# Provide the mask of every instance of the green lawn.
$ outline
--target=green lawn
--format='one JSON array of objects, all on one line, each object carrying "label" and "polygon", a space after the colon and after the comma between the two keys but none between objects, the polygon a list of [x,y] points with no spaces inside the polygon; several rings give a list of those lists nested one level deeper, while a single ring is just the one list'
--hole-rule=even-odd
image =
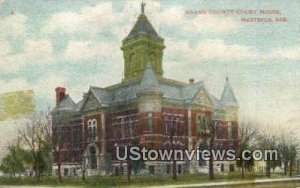
[{"label": "green lawn", "polygon": [[[58,186],[62,186],[94,187],[139,187],[160,185],[179,184],[184,184],[201,183],[215,181],[213,182],[226,181],[237,181],[241,180],[240,175],[236,173],[235,174],[221,175],[216,175],[214,180],[209,180],[208,175],[195,175],[197,174],[189,175],[184,175],[178,176],[178,181],[172,181],[171,177],[163,176],[132,176],[130,184],[127,181],[127,175],[119,176],[97,176],[87,177],[85,182],[82,181],[81,177],[63,177],[63,182],[59,183],[57,177],[44,177],[38,182],[35,178],[31,177],[13,178],[0,178],[0,185],[41,185]],[[245,180],[257,179],[262,178],[266,178],[265,174],[247,174]],[[287,177],[281,175],[272,174],[272,178],[280,178]]]}]

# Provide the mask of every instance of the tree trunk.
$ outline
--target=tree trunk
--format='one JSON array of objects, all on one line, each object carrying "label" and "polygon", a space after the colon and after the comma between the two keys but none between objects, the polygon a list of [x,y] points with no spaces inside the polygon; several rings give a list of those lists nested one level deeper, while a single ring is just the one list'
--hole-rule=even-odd
[{"label": "tree trunk", "polygon": [[177,178],[176,166],[176,162],[175,157],[174,155],[173,162],[173,169],[172,167],[173,173],[173,180],[175,180],[176,182]]},{"label": "tree trunk", "polygon": [[214,178],[214,172],[213,165],[213,161],[212,156],[209,161],[209,177],[212,181]]},{"label": "tree trunk", "polygon": [[285,162],[284,165],[284,175],[287,175],[287,162]]},{"label": "tree trunk", "polygon": [[243,180],[245,171],[244,161],[242,159],[241,165],[242,169],[241,177]]},{"label": "tree trunk", "polygon": [[84,169],[82,171],[82,179],[84,183],[85,181],[85,166]]},{"label": "tree trunk", "polygon": [[62,182],[61,171],[61,167],[60,156],[60,152],[59,149],[56,153],[56,161],[58,168],[58,177],[60,184]]},{"label": "tree trunk", "polygon": [[269,179],[271,175],[270,170],[270,161],[266,161],[266,175]]},{"label": "tree trunk", "polygon": [[131,180],[131,163],[129,159],[127,161],[127,181],[130,182]]},{"label": "tree trunk", "polygon": [[61,171],[61,166],[60,162],[57,163],[58,167],[58,175],[59,181],[61,184],[62,180]]},{"label": "tree trunk", "polygon": [[[209,162],[209,179],[213,180],[214,178],[214,161],[212,153],[211,154]],[[210,125],[212,126],[211,129],[211,135],[210,144],[210,148],[211,152],[213,151],[214,147],[214,125]]]},{"label": "tree trunk", "polygon": [[176,165],[175,155],[174,148],[173,140],[174,130],[174,126],[172,129],[170,141],[171,141],[171,150],[173,153],[173,166],[172,170],[173,174],[172,172],[173,176],[173,180],[175,180],[176,182],[177,178]]},{"label": "tree trunk", "polygon": [[292,173],[293,165],[291,161],[289,168],[289,176],[292,176]]}]

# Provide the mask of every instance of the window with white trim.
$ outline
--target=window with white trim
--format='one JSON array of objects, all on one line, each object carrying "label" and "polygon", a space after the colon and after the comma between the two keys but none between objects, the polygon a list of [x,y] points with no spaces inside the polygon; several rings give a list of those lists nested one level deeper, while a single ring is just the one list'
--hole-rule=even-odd
[{"label": "window with white trim", "polygon": [[96,140],[97,132],[97,123],[96,119],[91,119],[89,120],[88,121],[88,140],[90,141],[94,141]]}]

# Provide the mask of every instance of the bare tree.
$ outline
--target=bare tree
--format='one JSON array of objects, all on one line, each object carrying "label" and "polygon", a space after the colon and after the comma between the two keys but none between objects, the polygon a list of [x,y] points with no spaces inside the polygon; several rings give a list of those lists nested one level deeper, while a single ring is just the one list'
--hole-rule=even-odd
[{"label": "bare tree", "polygon": [[292,133],[283,133],[280,138],[278,147],[284,166],[284,174],[287,175],[287,171],[289,166],[289,175],[292,176],[292,171],[294,167],[297,156],[297,151],[299,148],[299,141],[296,136]]},{"label": "bare tree", "polygon": [[[264,133],[266,134],[262,134],[257,138],[258,142],[258,148],[260,148],[262,150],[275,150],[276,148],[276,138],[274,134],[270,133]],[[274,156],[265,156],[266,168],[266,175],[269,179],[271,176],[271,168],[275,168],[278,163],[278,159],[276,159],[276,160],[272,158]]]},{"label": "bare tree", "polygon": [[[243,121],[240,123],[239,130],[239,136],[238,136],[240,153],[244,150],[249,149],[254,145],[256,145],[256,138],[258,137],[259,133],[259,131],[255,123],[247,121]],[[242,172],[241,174],[241,178],[244,178],[245,172],[246,161],[240,156],[239,164],[241,168]],[[247,166],[249,166],[248,164]]]},{"label": "bare tree", "polygon": [[49,114],[47,113],[41,113],[43,112],[32,115],[26,122],[25,125],[22,129],[19,129],[19,134],[24,142],[26,148],[30,148],[29,149],[32,155],[33,161],[33,168],[35,175],[39,181],[41,176],[47,168],[47,161],[49,165],[49,161],[50,163],[48,156],[50,156],[51,148],[50,150],[51,140],[51,119]]}]

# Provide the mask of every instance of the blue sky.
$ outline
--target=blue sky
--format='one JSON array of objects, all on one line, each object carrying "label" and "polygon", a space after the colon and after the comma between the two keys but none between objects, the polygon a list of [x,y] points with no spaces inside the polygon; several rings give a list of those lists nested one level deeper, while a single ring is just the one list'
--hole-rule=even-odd
[{"label": "blue sky", "polygon": [[[173,1],[146,1],[146,15],[157,31],[165,40],[166,48],[164,52],[163,64],[166,77],[186,81],[192,76],[196,80],[204,80],[209,92],[220,98],[227,74],[239,102],[241,118],[248,118],[269,124],[287,125],[285,123],[299,124],[300,110],[300,63],[299,22],[300,2],[296,0],[281,1],[275,0],[213,1]],[[120,1],[32,0],[23,1],[17,0],[0,0],[0,93],[11,91],[27,89],[34,89],[37,109],[44,110],[54,106],[55,99],[54,90],[55,86],[65,86],[75,101],[79,100],[90,85],[104,87],[121,81],[123,76],[123,57],[120,48],[122,39],[126,37],[140,13],[140,1]],[[246,23],[240,21],[241,17],[261,17],[261,15],[186,15],[185,10],[191,10],[247,9],[280,9],[281,15],[268,15],[264,17],[286,17],[288,22],[280,23],[276,22],[268,23]]]}]

